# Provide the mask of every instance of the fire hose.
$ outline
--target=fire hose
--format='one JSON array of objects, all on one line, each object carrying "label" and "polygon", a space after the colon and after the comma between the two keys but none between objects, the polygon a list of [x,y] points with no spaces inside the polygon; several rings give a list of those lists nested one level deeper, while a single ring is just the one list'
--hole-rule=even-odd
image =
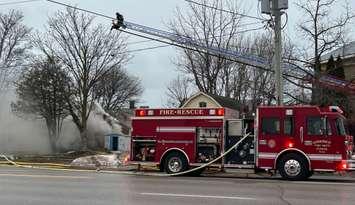
[{"label": "fire hose", "polygon": [[61,164],[55,163],[39,163],[21,162],[16,162],[10,159],[6,155],[0,154],[0,158],[2,158],[6,160],[8,164],[10,164],[18,167],[27,168],[42,168],[38,166],[58,167],[70,167],[70,165]]},{"label": "fire hose", "polygon": [[240,145],[240,143],[244,141],[250,134],[251,133],[248,133],[245,135],[236,143],[225,152],[218,157],[207,163],[200,166],[183,172],[168,174],[155,174],[155,176],[179,176],[189,174],[209,166],[210,165],[216,162],[224,157]]},{"label": "fire hose", "polygon": [[[122,173],[132,175],[154,176],[168,177],[169,176],[179,176],[189,174],[205,168],[216,162],[224,157],[236,148],[249,136],[250,136],[250,133],[249,133],[245,135],[236,143],[225,152],[218,157],[209,162],[198,167],[181,172],[168,174],[162,174],[138,172],[134,173],[130,172],[110,171],[102,171],[100,172],[107,173]],[[93,171],[91,170],[79,170],[71,169],[63,168],[65,169],[59,168],[48,168],[36,166],[31,166],[29,162],[27,165],[23,165],[15,162],[11,160],[6,156],[4,155],[0,155],[0,158],[3,158],[11,164],[18,167],[27,168],[43,169],[48,170],[56,170],[77,171]],[[59,165],[57,164],[51,164],[54,165]]]}]

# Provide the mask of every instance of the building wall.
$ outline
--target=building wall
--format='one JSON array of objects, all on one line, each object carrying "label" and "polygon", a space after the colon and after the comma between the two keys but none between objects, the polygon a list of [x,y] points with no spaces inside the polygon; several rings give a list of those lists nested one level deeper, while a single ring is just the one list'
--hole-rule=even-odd
[{"label": "building wall", "polygon": [[221,106],[215,102],[211,99],[203,95],[198,95],[189,102],[184,106],[182,107],[185,108],[195,108],[199,107],[199,103],[202,102],[206,102],[207,106],[205,107],[212,108],[218,108]]},{"label": "building wall", "polygon": [[348,81],[355,79],[355,56],[354,58],[350,58],[346,60],[343,61],[343,64],[345,75],[346,80],[350,80]]},{"label": "building wall", "polygon": [[[206,102],[206,108],[222,108],[222,106],[221,105],[216,103],[215,101],[208,97],[202,94],[201,94],[194,97],[184,106],[181,108],[198,108],[201,101],[202,102]],[[235,119],[240,117],[240,115],[239,111],[228,108],[225,108],[226,113],[225,114],[226,119]]]},{"label": "building wall", "polygon": [[[355,57],[354,57],[343,61],[344,72],[345,74],[345,79],[349,81],[354,80],[355,80]],[[354,122],[355,122],[355,95],[351,96],[348,97],[348,98],[350,102],[352,111],[352,115],[350,120]]]},{"label": "building wall", "polygon": [[[345,80],[352,81],[350,80],[355,80],[355,57],[350,57],[352,58],[344,59],[343,60],[343,65],[345,76]],[[355,96],[349,96],[348,99],[349,100],[351,105],[352,115],[350,118],[351,121],[355,122]],[[326,64],[322,64],[322,68],[320,69],[325,70],[326,68]]]}]

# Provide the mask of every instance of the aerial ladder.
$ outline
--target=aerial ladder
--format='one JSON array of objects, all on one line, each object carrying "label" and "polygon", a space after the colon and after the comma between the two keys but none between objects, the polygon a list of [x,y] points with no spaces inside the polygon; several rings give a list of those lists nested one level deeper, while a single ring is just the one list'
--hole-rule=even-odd
[{"label": "aerial ladder", "polygon": [[[261,69],[267,70],[271,70],[271,62],[264,58],[257,56],[249,54],[239,53],[239,52],[217,47],[205,45],[189,37],[184,36],[161,30],[149,27],[130,22],[124,20],[124,17],[120,13],[116,13],[116,18],[117,19],[113,20],[112,29],[120,30],[121,29],[126,29],[148,35],[164,39],[171,41],[174,45],[193,50],[203,51],[215,56],[222,56],[233,61],[250,66]],[[331,75],[323,74],[317,81],[314,77],[304,76],[305,81],[319,84],[323,86],[343,92],[351,95],[355,95],[355,80],[349,81],[337,78]],[[298,69],[297,66],[283,62],[282,66],[283,68],[292,69]]]},{"label": "aerial ladder", "polygon": [[[326,75],[322,75],[319,79],[318,82],[321,86],[326,87],[330,89],[338,90],[340,92],[347,93],[345,94],[355,95],[355,79],[349,81],[329,75],[325,74]],[[317,82],[313,77],[311,81],[317,83]]]}]

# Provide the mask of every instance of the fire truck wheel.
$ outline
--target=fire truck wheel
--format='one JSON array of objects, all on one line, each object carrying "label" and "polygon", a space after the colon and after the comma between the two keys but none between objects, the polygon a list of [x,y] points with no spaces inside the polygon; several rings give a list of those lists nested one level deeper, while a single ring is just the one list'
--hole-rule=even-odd
[{"label": "fire truck wheel", "polygon": [[310,175],[308,170],[308,166],[307,162],[303,157],[298,154],[293,153],[289,153],[282,157],[278,163],[278,170],[282,178],[290,180],[302,180],[307,179]]},{"label": "fire truck wheel", "polygon": [[188,164],[187,160],[184,155],[178,152],[172,152],[167,155],[165,163],[164,162],[165,168],[165,172],[169,174],[182,172],[187,170],[188,166]]}]

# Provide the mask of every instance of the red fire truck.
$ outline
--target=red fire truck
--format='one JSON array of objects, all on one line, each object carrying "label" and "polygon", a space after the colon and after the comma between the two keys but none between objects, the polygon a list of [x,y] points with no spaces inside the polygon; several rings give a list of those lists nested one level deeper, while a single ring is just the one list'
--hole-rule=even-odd
[{"label": "red fire truck", "polygon": [[321,108],[314,106],[262,106],[257,109],[255,119],[239,119],[235,111],[228,108],[162,109],[137,109],[132,120],[132,131],[130,159],[132,164],[155,165],[168,173],[177,173],[185,171],[192,167],[197,167],[212,161],[241,140],[248,133],[252,134],[245,138],[240,144],[220,160],[210,165],[228,168],[251,169],[255,171],[278,171],[283,178],[291,180],[301,180],[310,177],[313,172],[325,172],[350,171],[355,168],[351,163],[353,148],[353,138],[347,134],[345,127],[345,120],[340,109],[336,107]]},{"label": "red fire truck", "polygon": [[[333,107],[322,108],[311,106],[300,106],[296,107],[258,107],[255,119],[238,119],[233,110],[225,109],[138,109],[132,123],[132,140],[131,159],[133,163],[145,164],[155,164],[168,173],[175,173],[182,172],[190,167],[202,165],[211,162],[218,156],[233,147],[242,139],[241,144],[220,160],[216,162],[217,166],[243,168],[250,168],[256,170],[278,170],[283,177],[289,179],[304,179],[312,175],[313,171],[345,171],[354,169],[351,163],[352,147],[352,137],[347,134],[344,124],[345,120],[340,110]],[[210,55],[219,56],[256,68],[270,69],[270,62],[266,59],[256,56],[213,46],[209,46],[202,42],[180,35],[138,24],[125,21],[122,15],[117,12],[117,18],[113,22],[113,29],[127,29],[143,34],[138,36],[196,51],[206,52]],[[326,76],[316,81],[321,84],[353,95],[355,91],[354,82],[337,79],[331,76]],[[282,67],[296,69],[299,68],[285,62]],[[253,133],[248,138],[243,137],[247,133]]]}]

